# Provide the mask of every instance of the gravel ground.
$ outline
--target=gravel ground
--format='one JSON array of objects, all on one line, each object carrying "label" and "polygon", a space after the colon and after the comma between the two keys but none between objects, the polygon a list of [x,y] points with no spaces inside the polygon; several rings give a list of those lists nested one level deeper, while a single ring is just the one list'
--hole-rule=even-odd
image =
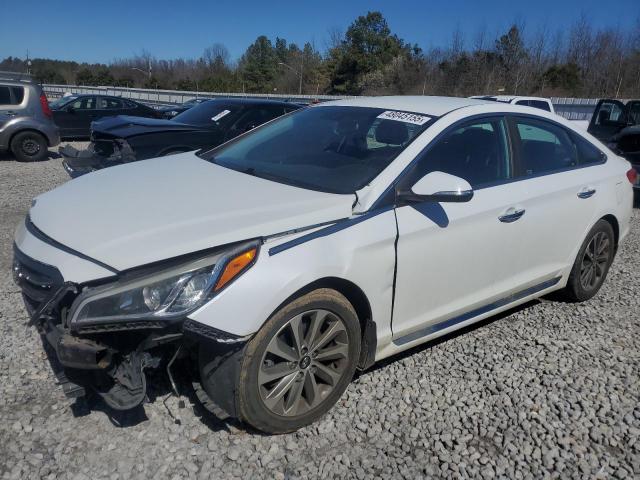
[{"label": "gravel ground", "polygon": [[264,436],[235,423],[221,422],[203,413],[184,381],[179,384],[187,406],[183,409],[168,392],[165,380],[160,375],[151,402],[132,414],[115,416],[100,404],[68,401],[55,384],[35,330],[24,327],[25,315],[19,294],[9,275],[14,227],[27,211],[32,197],[68,180],[58,158],[38,163],[18,163],[6,156],[0,158],[0,462],[0,478],[128,479],[133,478],[425,478],[640,478],[640,210],[635,209],[631,235],[622,246],[600,295],[585,304],[575,305],[538,301],[456,336],[391,359],[356,377],[337,406],[323,420],[292,435]]}]

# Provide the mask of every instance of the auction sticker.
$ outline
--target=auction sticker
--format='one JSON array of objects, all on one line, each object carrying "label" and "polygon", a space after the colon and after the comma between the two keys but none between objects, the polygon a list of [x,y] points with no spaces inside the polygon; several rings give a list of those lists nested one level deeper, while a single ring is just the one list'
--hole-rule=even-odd
[{"label": "auction sticker", "polygon": [[422,125],[429,121],[431,117],[416,114],[398,111],[385,111],[376,117],[382,119],[400,121],[404,122],[418,125]]},{"label": "auction sticker", "polygon": [[228,110],[223,110],[215,116],[210,119],[215,122],[216,122],[223,118],[225,116],[229,114],[231,112]]}]

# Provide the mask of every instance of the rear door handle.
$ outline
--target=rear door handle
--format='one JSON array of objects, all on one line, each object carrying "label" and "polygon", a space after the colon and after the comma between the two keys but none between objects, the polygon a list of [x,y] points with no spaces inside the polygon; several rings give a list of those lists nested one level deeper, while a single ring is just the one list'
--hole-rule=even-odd
[{"label": "rear door handle", "polygon": [[586,199],[591,197],[592,196],[596,193],[596,189],[595,188],[587,187],[582,188],[577,194],[578,197],[582,199]]},{"label": "rear door handle", "polygon": [[8,116],[15,116],[18,114],[14,111],[7,111],[4,113]]},{"label": "rear door handle", "polygon": [[498,217],[501,222],[506,223],[510,223],[514,222],[519,219],[523,216],[525,212],[525,208],[517,208],[511,207],[502,215]]}]

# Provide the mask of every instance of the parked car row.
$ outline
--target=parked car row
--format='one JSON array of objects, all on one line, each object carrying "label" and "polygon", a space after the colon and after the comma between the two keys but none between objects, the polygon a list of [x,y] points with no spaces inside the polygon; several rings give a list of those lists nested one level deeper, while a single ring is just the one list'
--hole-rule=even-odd
[{"label": "parked car row", "polygon": [[129,410],[144,402],[151,369],[164,368],[174,386],[172,364],[178,358],[189,365],[180,374],[189,375],[204,406],[219,416],[234,416],[267,433],[289,432],[314,422],[337,403],[357,369],[366,369],[381,360],[552,292],[568,301],[585,301],[598,294],[619,246],[629,232],[635,172],[628,162],[574,124],[545,110],[499,102],[454,97],[360,97],[296,109],[294,105],[242,100],[205,102],[170,121],[124,117],[95,122],[94,142],[125,142],[136,155],[152,155],[162,136],[173,136],[175,142],[207,131],[211,138],[235,138],[217,147],[122,165],[79,178],[37,197],[15,236],[14,278],[20,288],[32,323],[39,329],[64,392],[73,398],[93,391],[115,410]]},{"label": "parked car row", "polygon": [[69,146],[59,150],[64,157],[64,167],[73,178],[94,170],[129,162],[216,146],[279,116],[300,109],[300,105],[292,103],[257,99],[217,99],[202,102],[169,120],[127,116],[115,116],[92,123],[91,144],[87,150],[81,151]]}]

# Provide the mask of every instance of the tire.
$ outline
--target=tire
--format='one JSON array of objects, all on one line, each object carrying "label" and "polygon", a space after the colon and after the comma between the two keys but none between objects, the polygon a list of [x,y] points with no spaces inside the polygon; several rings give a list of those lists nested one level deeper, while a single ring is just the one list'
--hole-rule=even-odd
[{"label": "tire", "polygon": [[[331,289],[318,289],[294,300],[277,311],[248,343],[241,363],[237,398],[238,414],[241,420],[264,432],[275,434],[290,432],[312,423],[325,414],[339,399],[353,377],[360,351],[361,339],[360,324],[354,308],[343,295]],[[293,331],[294,326],[298,326],[301,353],[296,352]],[[285,353],[288,358],[278,356],[274,351]]]},{"label": "tire", "polygon": [[[601,219],[594,226],[587,235],[574,262],[566,287],[558,293],[561,299],[572,302],[582,302],[588,300],[597,294],[605,279],[615,254],[615,239],[613,229],[610,223]],[[591,260],[594,256],[595,251],[595,263]]]},{"label": "tire", "polygon": [[18,132],[11,140],[10,149],[17,160],[26,162],[31,161],[40,161],[45,159],[48,154],[48,145],[44,136],[39,133],[32,131]]}]

